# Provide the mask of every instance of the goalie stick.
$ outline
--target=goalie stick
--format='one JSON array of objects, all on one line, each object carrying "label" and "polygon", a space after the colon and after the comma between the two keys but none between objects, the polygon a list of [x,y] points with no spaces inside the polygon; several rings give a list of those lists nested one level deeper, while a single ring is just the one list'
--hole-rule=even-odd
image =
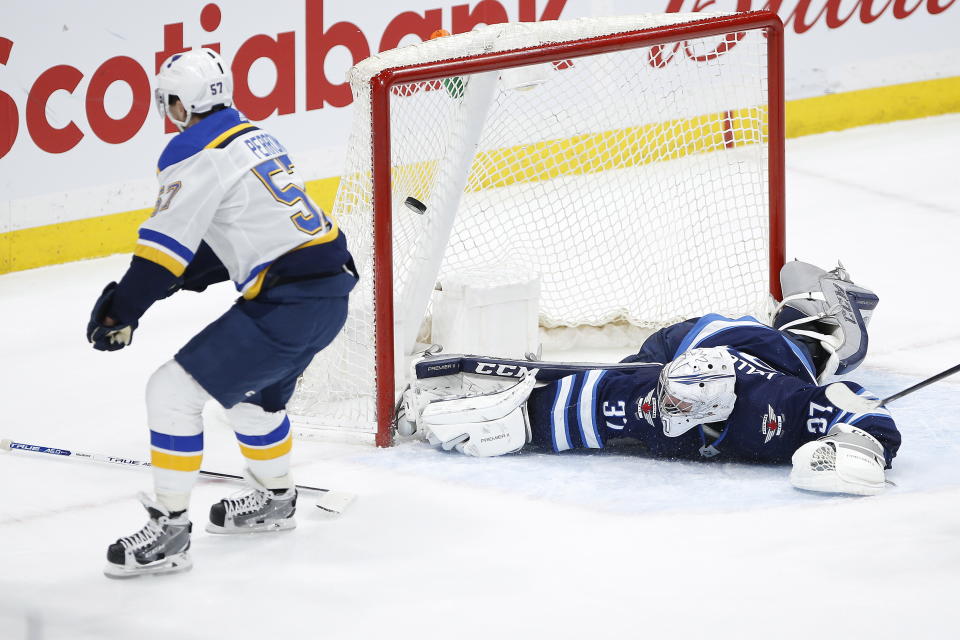
[{"label": "goalie stick", "polygon": [[828,399],[839,408],[852,413],[865,413],[905,396],[956,373],[960,371],[960,364],[930,377],[914,385],[883,399],[872,399],[857,395],[845,385],[837,383],[828,386],[825,393]]},{"label": "goalie stick", "polygon": [[519,379],[529,372],[535,370],[538,382],[548,382],[581,372],[599,369],[631,372],[652,366],[659,367],[663,363],[633,363],[557,362],[528,359],[517,359],[460,354],[438,355],[440,351],[428,350],[424,359],[415,363],[414,371],[417,378],[422,379],[463,373],[476,375]]},{"label": "goalie stick", "polygon": [[[91,462],[120,465],[131,467],[152,467],[151,463],[132,459],[93,453],[74,451],[53,447],[17,442],[3,438],[0,442],[0,450],[54,455]],[[341,513],[357,497],[351,493],[298,484],[294,486],[299,490],[315,491],[321,493],[316,502],[316,506],[323,510],[334,513]],[[204,476],[224,479],[243,480],[242,476],[212,471],[200,470],[200,474]]]}]

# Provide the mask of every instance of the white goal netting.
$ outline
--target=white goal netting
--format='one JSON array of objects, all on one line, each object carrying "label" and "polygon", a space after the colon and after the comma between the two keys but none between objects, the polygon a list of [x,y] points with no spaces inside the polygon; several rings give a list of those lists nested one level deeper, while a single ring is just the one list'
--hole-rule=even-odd
[{"label": "white goal netting", "polygon": [[[350,73],[356,113],[349,154],[333,213],[346,234],[361,275],[344,332],[314,360],[289,407],[297,425],[369,437],[377,430],[376,392],[393,395],[404,386],[405,361],[429,317],[431,290],[444,273],[474,269],[533,272],[540,278],[539,316],[542,329],[615,326],[652,328],[708,312],[763,315],[770,302],[770,197],[769,150],[768,48],[764,28],[701,37],[691,32],[681,40],[653,46],[642,43],[642,31],[673,25],[713,25],[701,15],[670,14],[542,23],[502,24],[384,52],[359,63]],[[384,80],[383,70],[406,69],[454,60],[461,66],[445,66],[441,76],[389,86],[388,117],[377,111],[372,85]],[[586,55],[579,44],[641,31],[635,44]],[[374,223],[375,185],[388,180],[392,201],[388,225]],[[376,344],[377,308],[383,313],[392,302],[394,344]],[[477,69],[471,65],[495,53],[518,51],[508,69]],[[392,261],[391,298],[375,298],[376,269]],[[375,172],[373,150],[379,138],[389,135],[389,172]],[[394,382],[376,367],[377,347],[391,350],[397,363]],[[390,230],[387,254],[375,255],[375,235]],[[424,214],[403,206],[407,195],[428,205]]]}]

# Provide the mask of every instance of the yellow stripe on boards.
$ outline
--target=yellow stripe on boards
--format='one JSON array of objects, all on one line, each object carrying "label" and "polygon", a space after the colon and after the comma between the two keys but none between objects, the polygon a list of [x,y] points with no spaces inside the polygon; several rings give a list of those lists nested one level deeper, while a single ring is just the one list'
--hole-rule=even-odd
[{"label": "yellow stripe on boards", "polygon": [[337,176],[308,181],[305,184],[305,190],[307,194],[315,204],[319,206],[324,212],[328,213],[332,212],[337,191],[341,179]]},{"label": "yellow stripe on boards", "polygon": [[475,159],[466,191],[478,191],[521,183],[548,180],[563,176],[581,175],[677,159],[697,153],[703,153],[762,141],[753,132],[738,129],[747,119],[758,121],[765,139],[766,133],[766,108],[738,110],[573,137],[483,152]]},{"label": "yellow stripe on boards", "polygon": [[[960,77],[951,77],[794,100],[786,104],[786,136],[790,138],[871,124],[960,112]],[[671,122],[586,136],[601,144],[588,158],[576,158],[576,152],[584,148],[585,138],[540,143],[537,155],[516,166],[507,166],[473,188],[486,188],[524,181],[544,180],[562,167],[548,168],[546,158],[550,151],[562,151],[561,166],[567,170],[591,173],[625,159],[636,164],[697,152],[697,148],[716,142],[718,119],[709,116],[698,124],[695,119],[673,122],[672,126],[682,128],[682,141],[659,151],[650,151],[671,134]],[[0,233],[0,273],[20,270],[131,251],[136,241],[136,229],[153,209],[141,209],[77,221],[35,227]],[[436,175],[436,167],[428,163],[393,168],[395,181],[410,180],[406,194],[428,201]],[[333,177],[307,182],[306,191],[324,211],[331,212],[340,177]],[[742,110],[731,114],[731,130],[743,134],[739,119],[765,117],[759,110]],[[491,160],[505,162],[504,150],[487,152]],[[345,177],[364,185],[369,182],[369,174]],[[354,208],[369,209],[370,202],[353,202]],[[643,150],[633,155],[625,153],[624,148],[638,147]],[[736,138],[734,144],[746,144],[757,141]],[[692,139],[704,131],[710,132],[698,142]],[[370,197],[361,190],[360,197]]]},{"label": "yellow stripe on boards", "polygon": [[[543,181],[565,176],[576,176],[682,158],[689,155],[762,142],[767,134],[767,113],[764,107],[737,110],[583,135],[481,152],[473,161],[465,191],[474,192],[517,184]],[[393,184],[402,184],[404,192],[426,201],[435,186],[439,168],[436,162],[421,162],[392,168]],[[349,176],[355,180],[361,176]]]},{"label": "yellow stripe on boards", "polygon": [[271,447],[262,449],[249,447],[241,443],[238,443],[244,457],[254,460],[271,460],[289,453],[292,449],[292,437],[288,435],[283,441]]},{"label": "yellow stripe on boards", "polygon": [[[137,242],[137,229],[153,213],[152,203],[150,208],[141,209],[80,220],[28,228],[0,234],[0,274],[79,260],[132,252]],[[306,182],[306,192],[324,211],[331,212],[339,183],[340,177],[333,177]]]},{"label": "yellow stripe on boards", "polygon": [[0,273],[4,273],[98,257],[131,252],[137,240],[137,228],[151,215],[152,207],[148,208],[74,221],[28,228],[0,234]]},{"label": "yellow stripe on boards", "polygon": [[952,77],[920,82],[908,83],[795,100],[786,103],[786,134],[788,138],[846,129],[853,127],[960,112],[960,77]]},{"label": "yellow stripe on boards", "polygon": [[151,462],[152,466],[163,469],[188,472],[197,471],[201,468],[202,459],[202,455],[179,456],[155,450],[151,450]]}]

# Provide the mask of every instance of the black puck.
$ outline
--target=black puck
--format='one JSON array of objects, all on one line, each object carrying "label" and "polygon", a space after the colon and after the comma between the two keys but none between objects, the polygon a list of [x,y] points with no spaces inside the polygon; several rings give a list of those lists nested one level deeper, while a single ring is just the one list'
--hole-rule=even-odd
[{"label": "black puck", "polygon": [[417,213],[423,215],[426,211],[426,205],[420,201],[415,198],[411,196],[405,199],[404,204],[413,211]]}]

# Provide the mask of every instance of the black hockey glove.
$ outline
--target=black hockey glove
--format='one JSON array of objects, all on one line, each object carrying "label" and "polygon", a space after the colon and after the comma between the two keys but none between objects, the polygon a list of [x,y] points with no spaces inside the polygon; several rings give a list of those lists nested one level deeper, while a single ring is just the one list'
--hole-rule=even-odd
[{"label": "black hockey glove", "polygon": [[86,333],[88,341],[93,344],[94,349],[105,351],[113,351],[121,349],[132,343],[132,335],[137,326],[137,322],[107,326],[102,324],[110,309],[117,283],[112,281],[104,289],[94,306]]}]

